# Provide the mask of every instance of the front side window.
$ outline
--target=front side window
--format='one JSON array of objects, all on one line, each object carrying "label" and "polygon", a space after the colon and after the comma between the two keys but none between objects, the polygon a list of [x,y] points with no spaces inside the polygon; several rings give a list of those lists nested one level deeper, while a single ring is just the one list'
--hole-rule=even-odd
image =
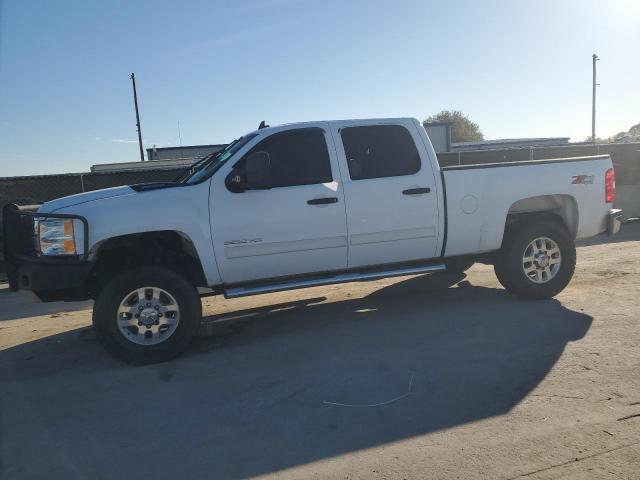
[{"label": "front side window", "polygon": [[326,183],[332,181],[331,164],[323,130],[319,128],[309,128],[274,134],[256,145],[235,168],[241,172],[245,169],[243,164],[246,158],[253,154],[259,154],[266,158],[270,168],[270,183],[266,188],[271,188]]},{"label": "front side window", "polygon": [[410,175],[417,173],[420,168],[420,157],[411,134],[406,128],[398,125],[373,125],[369,126],[347,127],[340,131],[351,179],[357,180]]}]

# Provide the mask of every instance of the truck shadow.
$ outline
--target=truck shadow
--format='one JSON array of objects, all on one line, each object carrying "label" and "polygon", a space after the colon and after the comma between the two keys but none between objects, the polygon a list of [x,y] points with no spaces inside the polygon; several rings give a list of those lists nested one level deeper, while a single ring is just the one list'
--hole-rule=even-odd
[{"label": "truck shadow", "polygon": [[7,283],[0,283],[0,315],[0,321],[21,319],[22,318],[50,315],[56,318],[68,312],[90,309],[93,303],[92,301],[72,302],[60,302],[42,303],[35,300],[24,293],[11,291]]},{"label": "truck shadow", "polygon": [[[2,362],[10,366],[14,381],[29,385],[28,405],[58,437],[56,449],[49,452],[52,462],[62,455],[76,472],[111,472],[114,479],[123,472],[148,477],[174,478],[188,471],[192,477],[243,478],[273,472],[503,414],[513,408],[546,377],[568,343],[583,338],[593,321],[590,316],[569,310],[556,300],[527,302],[498,289],[475,286],[457,276],[427,276],[408,279],[380,289],[363,298],[328,303],[321,297],[275,306],[236,311],[206,318],[206,333],[185,356],[166,364],[130,369],[104,355],[86,329],[2,351]],[[113,457],[103,451],[108,444],[112,451],[133,451],[140,445],[171,445],[171,456],[140,464],[135,455],[118,457],[118,469],[112,469]],[[24,361],[25,356],[35,354],[45,341],[65,344],[54,368],[45,358]],[[17,453],[10,462],[28,461],[29,452]],[[154,405],[154,408],[123,408],[123,405]],[[63,383],[66,389],[51,387]]]}]

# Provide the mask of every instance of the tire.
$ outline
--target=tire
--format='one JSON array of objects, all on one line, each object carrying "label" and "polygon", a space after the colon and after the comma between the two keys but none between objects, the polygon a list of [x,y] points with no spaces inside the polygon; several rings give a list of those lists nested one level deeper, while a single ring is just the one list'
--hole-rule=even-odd
[{"label": "tire", "polygon": [[93,326],[99,341],[107,351],[116,357],[130,364],[146,364],[162,362],[174,358],[187,348],[196,335],[202,316],[202,304],[196,288],[184,277],[166,268],[154,266],[142,266],[131,269],[113,277],[100,292],[95,302],[93,313]]},{"label": "tire", "polygon": [[462,274],[476,263],[472,260],[461,258],[457,258],[453,257],[455,258],[445,259],[444,261],[446,268],[446,273],[453,274]]},{"label": "tire", "polygon": [[565,227],[558,222],[548,220],[538,221],[531,224],[518,223],[514,229],[506,234],[502,249],[497,258],[494,267],[495,273],[500,283],[509,291],[524,298],[533,299],[545,299],[553,297],[562,291],[569,283],[574,273],[576,261],[576,253],[574,241]]}]

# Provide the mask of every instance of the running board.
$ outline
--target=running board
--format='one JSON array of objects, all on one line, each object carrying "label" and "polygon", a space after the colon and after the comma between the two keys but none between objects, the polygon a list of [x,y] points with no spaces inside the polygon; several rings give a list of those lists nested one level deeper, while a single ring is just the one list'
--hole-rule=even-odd
[{"label": "running board", "polygon": [[236,287],[224,289],[224,298],[235,298],[290,290],[334,284],[379,279],[389,277],[411,275],[444,271],[446,268],[444,264],[434,264],[427,266],[398,268],[389,270],[370,272],[366,272],[346,273],[314,278],[293,280],[286,282],[243,287]]}]

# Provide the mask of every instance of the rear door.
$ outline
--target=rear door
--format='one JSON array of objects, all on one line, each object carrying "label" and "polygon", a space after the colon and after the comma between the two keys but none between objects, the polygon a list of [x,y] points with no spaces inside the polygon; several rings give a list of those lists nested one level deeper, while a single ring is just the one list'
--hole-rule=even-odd
[{"label": "rear door", "polygon": [[349,240],[348,267],[353,267],[427,259],[437,256],[438,236],[438,211],[436,179],[426,149],[412,120],[406,119],[391,123],[369,122],[332,122],[332,133],[336,143],[345,196]]},{"label": "rear door", "polygon": [[[293,129],[273,133],[257,142],[238,161],[234,160],[213,177],[211,191],[211,226],[216,259],[223,282],[227,284],[346,268],[347,255],[346,222],[344,200],[335,150],[327,124],[319,123],[307,128]],[[246,157],[256,151],[269,156],[272,171],[271,184],[264,189],[233,193],[226,186],[225,179],[231,172],[231,166],[241,170]]]}]

